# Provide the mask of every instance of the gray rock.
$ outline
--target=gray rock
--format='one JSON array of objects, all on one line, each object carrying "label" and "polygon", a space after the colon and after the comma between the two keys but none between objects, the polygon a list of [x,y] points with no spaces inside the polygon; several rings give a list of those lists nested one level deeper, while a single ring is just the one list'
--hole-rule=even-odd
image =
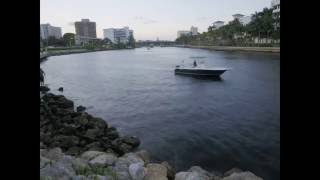
[{"label": "gray rock", "polygon": [[152,163],[151,163],[147,165],[147,172],[144,178],[144,180],[168,180],[167,175],[167,168],[164,166],[160,164]]},{"label": "gray rock", "polygon": [[194,166],[192,167],[187,171],[192,172],[196,172],[199,176],[200,179],[198,180],[209,180],[211,179],[213,175],[211,174],[207,171],[202,169],[202,168],[198,166]]},{"label": "gray rock", "polygon": [[105,133],[105,134],[110,140],[114,140],[119,137],[119,133],[115,130],[111,130],[107,129]]},{"label": "gray rock", "polygon": [[97,156],[88,162],[92,166],[103,166],[101,167],[109,166],[113,165],[117,159],[117,158],[114,154],[107,153],[103,154]]},{"label": "gray rock", "polygon": [[47,147],[42,143],[44,142],[40,142],[40,149],[43,149]]},{"label": "gray rock", "polygon": [[78,123],[83,126],[85,126],[88,122],[88,121],[87,117],[86,117],[82,115],[80,116],[78,116],[74,117],[74,121]]},{"label": "gray rock", "polygon": [[263,180],[263,179],[259,177],[248,171],[245,172],[235,173],[234,173],[229,176],[222,178],[222,180]]},{"label": "gray rock", "polygon": [[176,173],[173,167],[169,165],[169,163],[165,161],[160,164],[164,166],[167,168],[167,176],[169,180],[174,180],[175,176],[175,172]]},{"label": "gray rock", "polygon": [[138,147],[140,144],[140,140],[136,137],[128,136],[123,137],[121,138],[123,143],[125,143],[133,147]]},{"label": "gray rock", "polygon": [[83,169],[86,169],[90,168],[86,160],[79,158],[76,158],[72,159],[72,166],[75,171],[79,171]]},{"label": "gray rock", "polygon": [[88,129],[86,132],[85,136],[90,139],[93,140],[97,137],[103,135],[103,131],[101,129],[95,128],[91,128],[93,129]]},{"label": "gray rock", "polygon": [[145,150],[141,150],[134,153],[139,156],[145,163],[149,163],[150,161],[150,154]]},{"label": "gray rock", "polygon": [[127,163],[128,167],[130,164],[137,163],[142,163],[144,166],[145,162],[141,159],[143,158],[140,158],[137,154],[133,153],[128,153],[122,156],[122,158],[124,158]]},{"label": "gray rock", "polygon": [[85,148],[86,149],[90,151],[101,151],[102,152],[103,151],[103,147],[101,147],[101,143],[97,141],[93,142],[89,144],[86,145]]},{"label": "gray rock", "polygon": [[80,175],[79,175],[72,177],[72,179],[70,180],[86,180],[87,179],[86,176]]},{"label": "gray rock", "polygon": [[106,176],[96,175],[92,175],[88,176],[87,180],[114,180],[114,178],[110,176]]},{"label": "gray rock", "polygon": [[61,147],[67,149],[71,147],[76,146],[79,142],[79,138],[75,136],[70,136],[60,135],[54,138],[55,143],[56,143]]},{"label": "gray rock", "polygon": [[70,148],[66,151],[68,152],[64,152],[68,155],[77,155],[81,152],[81,148],[77,146],[75,146]]},{"label": "gray rock", "polygon": [[177,172],[179,173],[175,174],[175,180],[186,180],[191,172]]},{"label": "gray rock", "polygon": [[80,107],[79,105],[76,109],[77,112],[84,112],[86,109],[86,107],[80,105]]},{"label": "gray rock", "polygon": [[118,180],[125,180],[132,179],[129,177],[131,177],[129,173],[129,165],[137,163],[144,164],[144,161],[139,157],[135,154],[133,153],[129,153],[117,159],[113,168],[114,172],[116,172]]},{"label": "gray rock", "polygon": [[143,179],[146,174],[146,169],[144,168],[144,164],[142,163],[132,163],[134,164],[130,164],[129,169],[129,173],[132,179],[135,180],[143,180]]},{"label": "gray rock", "polygon": [[42,156],[40,156],[40,169],[44,168],[45,166],[51,163],[51,160],[48,159]]},{"label": "gray rock", "polygon": [[69,156],[64,156],[64,157],[55,163],[51,164],[53,165],[48,165],[41,169],[40,170],[40,176],[42,179],[45,178],[49,178],[51,177],[53,179],[69,180],[71,177],[75,176],[75,173],[72,167],[72,163],[71,162],[72,158]]},{"label": "gray rock", "polygon": [[238,173],[243,172],[241,169],[237,168],[233,168],[229,170],[224,173],[224,177],[229,176],[234,173]]},{"label": "gray rock", "polygon": [[50,160],[58,161],[59,160],[63,158],[64,154],[62,152],[61,148],[52,148],[54,149],[47,150],[43,150],[41,153],[41,155]]},{"label": "gray rock", "polygon": [[82,159],[89,161],[98,156],[98,155],[105,154],[104,152],[94,151],[88,151],[84,152],[81,156]]}]

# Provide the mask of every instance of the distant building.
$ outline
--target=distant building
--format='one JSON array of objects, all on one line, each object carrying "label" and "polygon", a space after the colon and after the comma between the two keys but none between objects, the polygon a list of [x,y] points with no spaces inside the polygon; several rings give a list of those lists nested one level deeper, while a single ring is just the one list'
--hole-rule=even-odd
[{"label": "distant building", "polygon": [[177,32],[177,38],[181,37],[182,36],[192,36],[200,34],[198,32],[198,28],[193,26],[191,26],[190,31],[185,30],[181,30]]},{"label": "distant building", "polygon": [[93,38],[97,38],[96,31],[96,23],[94,22],[90,22],[90,20],[88,19],[82,19],[81,21],[75,22],[75,27],[76,35],[83,37]]},{"label": "distant building", "polygon": [[216,29],[217,29],[223,26],[224,26],[224,21],[216,21],[212,24],[215,30]]},{"label": "distant building", "polygon": [[274,19],[277,19],[276,23],[274,24],[275,28],[280,28],[280,0],[272,0],[271,5],[272,10],[273,8],[273,15]]},{"label": "distant building", "polygon": [[79,46],[83,46],[88,44],[96,42],[100,40],[99,38],[94,38],[85,36],[75,35],[75,45]]},{"label": "distant building", "polygon": [[238,19],[239,21],[242,25],[246,25],[250,23],[252,20],[252,16],[247,16],[240,14],[234,14],[233,17],[234,19]]},{"label": "distant building", "polygon": [[40,37],[43,39],[47,39],[51,36],[56,38],[59,39],[62,37],[62,32],[60,27],[56,27],[52,26],[48,23],[49,24],[41,24],[40,27]]},{"label": "distant building", "polygon": [[111,28],[105,29],[103,30],[104,38],[108,38],[113,43],[118,44],[116,43],[121,43],[125,44],[129,42],[129,37],[132,36],[133,38],[133,30],[130,30],[129,27],[125,27],[121,28]]},{"label": "distant building", "polygon": [[181,37],[182,36],[190,36],[191,34],[191,32],[190,31],[180,30],[182,31],[178,31],[177,34],[177,38]]},{"label": "distant building", "polygon": [[197,35],[198,35],[198,28],[196,27],[191,26],[190,31],[192,36]]}]

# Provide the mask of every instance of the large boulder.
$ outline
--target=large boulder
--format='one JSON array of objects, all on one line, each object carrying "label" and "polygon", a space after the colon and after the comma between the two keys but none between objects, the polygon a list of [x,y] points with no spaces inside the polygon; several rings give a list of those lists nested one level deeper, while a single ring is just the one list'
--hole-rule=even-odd
[{"label": "large boulder", "polygon": [[146,174],[146,169],[144,168],[144,164],[142,163],[132,163],[134,164],[130,164],[129,169],[129,173],[132,179],[135,180],[143,180],[143,179]]},{"label": "large boulder", "polygon": [[117,157],[113,154],[109,153],[106,153],[99,155],[95,157],[91,160],[89,162],[90,165],[94,167],[96,167],[101,166],[99,167],[112,166],[114,164],[117,159]]},{"label": "large boulder", "polygon": [[93,129],[88,129],[86,132],[85,137],[89,138],[89,139],[93,140],[102,135],[103,135],[103,131],[100,130],[102,129],[95,128],[91,128]]},{"label": "large boulder", "polygon": [[119,133],[115,130],[110,130],[108,128],[105,132],[106,138],[107,136],[110,140],[114,140],[118,138],[119,137]]},{"label": "large boulder", "polygon": [[85,148],[86,150],[91,151],[104,151],[104,149],[101,145],[101,143],[96,141],[97,142],[93,142],[91,143],[86,145]]},{"label": "large boulder", "polygon": [[248,171],[244,172],[236,173],[233,173],[229,176],[223,178],[222,180],[263,180],[263,179],[259,177]]},{"label": "large boulder", "polygon": [[229,170],[224,173],[223,176],[225,177],[229,176],[234,173],[238,173],[243,172],[241,169],[237,168],[233,168]]},{"label": "large boulder", "polygon": [[137,148],[140,144],[140,140],[136,137],[130,136],[126,136],[121,138],[122,142],[127,144],[135,148],[136,146]]},{"label": "large boulder", "polygon": [[203,169],[199,166],[193,166],[187,171],[191,172],[195,172],[199,174],[201,180],[209,180],[211,179],[213,175],[207,171]]},{"label": "large boulder", "polygon": [[55,144],[53,145],[59,146],[63,149],[69,149],[71,147],[75,146],[79,144],[79,138],[76,136],[69,136],[63,135],[59,135],[55,137],[54,136],[54,140]]},{"label": "large boulder", "polygon": [[164,166],[167,168],[167,178],[170,180],[174,180],[176,171],[175,170],[168,162],[165,161],[160,164]]},{"label": "large boulder", "polygon": [[148,164],[146,168],[147,168],[147,172],[144,178],[144,180],[168,180],[167,175],[167,168],[160,164],[153,163],[149,163],[151,164]]},{"label": "large boulder", "polygon": [[71,115],[71,117],[73,117],[74,122],[80,124],[82,126],[86,126],[88,122],[88,120],[86,116],[82,115],[78,116],[78,115],[75,116]]},{"label": "large boulder", "polygon": [[175,180],[209,180],[213,179],[213,175],[206,171],[201,168],[202,167],[197,166],[193,166],[186,172],[180,172],[175,175]]},{"label": "large boulder", "polygon": [[141,158],[145,163],[149,163],[150,161],[150,154],[145,150],[140,150],[134,153]]},{"label": "large boulder", "polygon": [[74,170],[72,167],[72,158],[69,156],[64,156],[63,158],[56,162],[51,165],[46,165],[44,168],[40,169],[40,178],[42,179],[49,178],[53,179],[66,180],[70,179],[74,176],[76,175]]},{"label": "large boulder", "polygon": [[72,161],[72,166],[75,171],[78,172],[84,169],[88,169],[90,168],[86,160],[79,158],[74,158]]},{"label": "large boulder", "polygon": [[144,164],[144,162],[140,157],[133,153],[129,153],[124,155],[123,156],[118,158],[113,167],[113,171],[117,174],[117,178],[120,180],[125,180],[132,179],[129,177],[131,177],[129,172],[129,168],[131,164],[135,164],[137,163]]},{"label": "large boulder", "polygon": [[57,161],[63,158],[64,154],[62,152],[61,148],[55,148],[47,150],[42,150],[41,152],[41,156],[42,156],[50,160]]},{"label": "large boulder", "polygon": [[96,157],[100,155],[105,154],[104,152],[94,151],[87,151],[83,153],[82,153],[80,157],[85,160],[88,161],[89,161]]}]

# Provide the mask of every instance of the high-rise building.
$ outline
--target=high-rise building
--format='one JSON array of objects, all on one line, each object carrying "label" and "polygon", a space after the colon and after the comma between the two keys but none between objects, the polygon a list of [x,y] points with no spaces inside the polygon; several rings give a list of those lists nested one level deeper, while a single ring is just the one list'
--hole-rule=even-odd
[{"label": "high-rise building", "polygon": [[271,4],[271,8],[273,8],[273,18],[276,19],[275,25],[274,23],[275,28],[280,28],[280,0],[272,0]]},{"label": "high-rise building", "polygon": [[43,39],[48,39],[50,37],[54,37],[58,39],[60,39],[62,36],[62,32],[60,27],[56,27],[52,26],[48,23],[46,24],[40,24],[40,37]]},{"label": "high-rise building", "polygon": [[94,38],[96,38],[97,37],[96,32],[96,23],[94,22],[90,22],[90,20],[88,19],[82,19],[81,21],[75,22],[75,27],[76,35],[83,37]]},{"label": "high-rise building", "polygon": [[197,27],[191,26],[190,31],[192,36],[197,35],[198,35],[198,28]]},{"label": "high-rise building", "polygon": [[116,44],[119,43],[123,43],[125,44],[129,42],[129,37],[132,36],[133,38],[133,30],[130,30],[129,27],[124,27],[122,28],[111,28],[105,29],[103,30],[104,38],[107,38],[112,41],[111,42]]}]

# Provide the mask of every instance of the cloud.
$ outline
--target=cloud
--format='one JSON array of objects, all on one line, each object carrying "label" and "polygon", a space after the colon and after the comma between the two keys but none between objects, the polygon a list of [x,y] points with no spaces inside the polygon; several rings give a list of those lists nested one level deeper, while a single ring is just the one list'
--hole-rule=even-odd
[{"label": "cloud", "polygon": [[202,22],[207,21],[213,19],[210,17],[200,17],[196,18],[196,21],[198,21]]},{"label": "cloud", "polygon": [[153,24],[158,22],[158,21],[151,19],[140,16],[136,16],[135,18],[134,16],[134,20],[141,23],[146,24]]}]

